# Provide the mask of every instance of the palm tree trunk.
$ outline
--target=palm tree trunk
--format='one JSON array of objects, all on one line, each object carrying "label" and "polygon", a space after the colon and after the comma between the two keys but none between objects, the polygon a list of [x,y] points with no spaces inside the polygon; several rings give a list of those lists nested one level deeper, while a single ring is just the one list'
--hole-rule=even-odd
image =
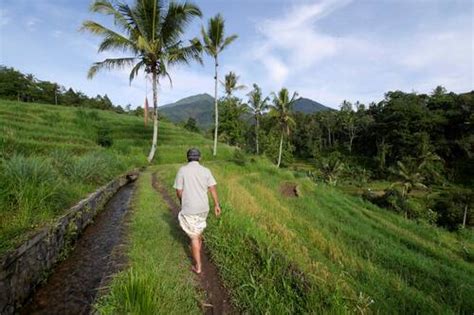
[{"label": "palm tree trunk", "polygon": [[464,229],[466,225],[467,215],[468,205],[466,204],[464,208],[463,222],[462,226],[463,226]]},{"label": "palm tree trunk", "polygon": [[158,103],[157,96],[157,76],[156,71],[155,69],[152,73],[152,77],[153,83],[152,81],[153,93],[153,105],[154,109],[153,116],[153,135],[152,146],[148,157],[148,161],[150,164],[154,157],[156,150],[157,145],[158,129],[158,110],[157,101]]},{"label": "palm tree trunk", "polygon": [[259,155],[259,120],[257,115],[256,118],[256,154]]},{"label": "palm tree trunk", "polygon": [[218,103],[217,96],[218,76],[218,60],[216,56],[215,58],[215,91],[214,95],[215,117],[215,122],[214,139],[213,156],[216,156],[217,152],[217,146],[218,126]]},{"label": "palm tree trunk", "polygon": [[281,162],[282,153],[283,137],[283,131],[281,134],[279,149],[279,154],[277,166],[279,169]]}]

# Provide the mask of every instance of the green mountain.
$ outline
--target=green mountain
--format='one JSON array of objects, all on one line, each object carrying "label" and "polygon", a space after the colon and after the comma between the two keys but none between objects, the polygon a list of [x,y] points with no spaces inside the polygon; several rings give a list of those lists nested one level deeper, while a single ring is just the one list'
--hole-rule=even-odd
[{"label": "green mountain", "polygon": [[[184,98],[174,103],[164,105],[159,107],[159,111],[166,117],[175,123],[184,122],[191,117],[195,119],[199,128],[204,129],[208,129],[213,126],[214,98],[208,94],[204,93]],[[293,108],[295,112],[310,113],[332,109],[310,99],[301,97],[295,101]]]},{"label": "green mountain", "polygon": [[332,110],[332,109],[318,102],[314,101],[310,99],[301,97],[294,102],[293,106],[293,110],[296,112],[300,112],[308,114],[311,113],[328,110]]},{"label": "green mountain", "polygon": [[204,93],[184,98],[174,103],[164,105],[159,107],[159,111],[166,117],[175,123],[188,121],[186,120],[191,117],[195,119],[199,128],[206,129],[212,127],[213,123],[214,102],[214,98],[208,94]]}]

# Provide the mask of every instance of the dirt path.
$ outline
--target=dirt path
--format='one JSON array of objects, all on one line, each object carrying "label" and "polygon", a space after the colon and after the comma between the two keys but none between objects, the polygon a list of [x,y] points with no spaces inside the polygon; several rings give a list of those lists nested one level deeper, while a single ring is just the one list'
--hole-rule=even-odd
[{"label": "dirt path", "polygon": [[101,285],[107,282],[108,278],[120,270],[124,263],[124,257],[121,253],[120,246],[125,240],[124,218],[130,206],[130,201],[134,187],[133,182],[121,188],[110,200],[102,211],[96,217],[91,225],[86,228],[83,234],[78,240],[73,250],[66,260],[60,263],[55,268],[45,284],[36,291],[30,303],[21,310],[19,314],[89,314]]},{"label": "dirt path", "polygon": [[[229,294],[226,289],[222,284],[216,267],[210,259],[204,242],[203,244],[202,263],[202,273],[198,276],[201,288],[206,292],[207,301],[202,305],[205,314],[234,314],[235,312],[230,302]],[[162,185],[158,179],[155,172],[152,177],[152,184],[155,190],[160,193],[160,194],[167,204],[175,219],[177,224],[177,217],[179,210],[179,206]],[[179,228],[178,223],[175,228]]]}]

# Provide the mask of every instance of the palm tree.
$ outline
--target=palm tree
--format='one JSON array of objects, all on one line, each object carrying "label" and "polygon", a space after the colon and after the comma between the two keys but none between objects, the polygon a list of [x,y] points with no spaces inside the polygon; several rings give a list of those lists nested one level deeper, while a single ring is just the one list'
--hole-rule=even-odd
[{"label": "palm tree", "polygon": [[235,74],[235,73],[231,71],[226,75],[225,76],[225,81],[220,83],[224,86],[225,92],[227,97],[231,97],[233,92],[236,91],[246,89],[246,85],[240,85],[239,86],[238,81],[240,77]]},{"label": "palm tree", "polygon": [[291,107],[297,96],[295,91],[290,99],[289,94],[289,90],[283,87],[278,93],[279,94],[272,93],[273,97],[273,106],[270,113],[273,116],[277,119],[281,132],[279,148],[279,153],[277,167],[279,167],[281,163],[282,150],[283,144],[284,135],[289,136],[290,134],[290,129],[296,124],[294,120],[291,115]]},{"label": "palm tree", "polygon": [[129,53],[129,57],[110,58],[94,63],[89,70],[87,78],[93,78],[97,72],[104,69],[108,70],[132,67],[129,78],[131,82],[138,74],[142,70],[151,75],[153,91],[153,119],[154,123],[152,146],[147,161],[152,162],[156,150],[158,133],[158,94],[157,87],[159,83],[159,78],[167,77],[171,80],[168,68],[173,65],[180,64],[188,64],[193,60],[201,61],[201,55],[202,47],[198,39],[192,39],[188,45],[183,45],[182,38],[188,25],[194,18],[202,15],[200,9],[195,5],[189,2],[180,3],[171,2],[166,6],[164,0],[136,0],[132,7],[125,3],[108,0],[95,0],[91,6],[91,12],[113,16],[114,24],[120,31],[116,31],[91,20],[84,21],[81,30],[85,30],[102,38],[98,52],[113,50]]},{"label": "palm tree", "polygon": [[216,156],[217,152],[218,121],[218,99],[217,94],[218,72],[218,57],[221,52],[231,43],[238,37],[235,34],[225,38],[224,27],[224,21],[223,17],[219,13],[215,17],[210,19],[208,23],[208,29],[206,30],[202,26],[202,35],[204,44],[203,47],[206,53],[211,56],[214,60],[215,64],[215,77],[214,75],[215,83],[214,99],[215,111],[215,117],[214,140],[213,155]]},{"label": "palm tree", "polygon": [[424,179],[425,179],[423,175],[420,170],[420,167],[410,167],[406,165],[402,162],[398,160],[396,169],[392,169],[392,173],[399,177],[400,180],[391,185],[396,187],[397,185],[402,187],[402,197],[406,198],[414,188],[424,189],[428,188],[423,184]]},{"label": "palm tree", "polygon": [[337,184],[337,179],[344,169],[344,163],[336,156],[331,156],[327,159],[323,159],[321,162],[320,169],[324,179],[329,185],[334,186]]},{"label": "palm tree", "polygon": [[259,128],[260,118],[263,112],[269,108],[269,104],[267,103],[269,99],[268,97],[263,98],[261,89],[258,85],[254,83],[253,86],[253,90],[248,94],[249,100],[249,105],[255,118],[256,149],[256,152],[259,156]]}]

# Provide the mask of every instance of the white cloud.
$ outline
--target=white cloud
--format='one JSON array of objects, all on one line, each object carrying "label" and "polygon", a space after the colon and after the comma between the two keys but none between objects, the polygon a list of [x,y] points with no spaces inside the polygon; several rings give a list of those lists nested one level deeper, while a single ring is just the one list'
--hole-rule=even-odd
[{"label": "white cloud", "polygon": [[262,36],[255,45],[254,54],[254,58],[263,63],[268,72],[271,79],[278,85],[284,84],[289,75],[293,74],[312,66],[324,59],[338,53],[338,49],[341,45],[341,39],[319,32],[314,26],[315,22],[327,16],[337,9],[349,3],[347,0],[325,0],[317,3],[294,6],[284,17],[264,20],[256,29]]},{"label": "white cloud", "polygon": [[[327,27],[324,32],[318,22],[347,5],[350,1],[324,0],[315,3],[295,5],[284,15],[264,20],[256,28],[260,36],[254,43],[252,53],[253,60],[263,65],[267,75],[262,77],[262,85],[271,90],[278,90],[284,85],[303,96],[310,97],[325,104],[336,106],[346,99],[368,102],[383,98],[383,93],[391,90],[400,89],[408,91],[413,90],[424,93],[431,91],[436,86],[441,84],[452,90],[459,92],[473,89],[473,28],[462,28],[463,23],[444,23],[441,31],[437,24],[412,29],[407,33],[402,31],[389,35],[375,27],[372,32],[357,33],[357,25],[349,32],[332,33]],[[360,5],[354,1],[353,6]]]}]

